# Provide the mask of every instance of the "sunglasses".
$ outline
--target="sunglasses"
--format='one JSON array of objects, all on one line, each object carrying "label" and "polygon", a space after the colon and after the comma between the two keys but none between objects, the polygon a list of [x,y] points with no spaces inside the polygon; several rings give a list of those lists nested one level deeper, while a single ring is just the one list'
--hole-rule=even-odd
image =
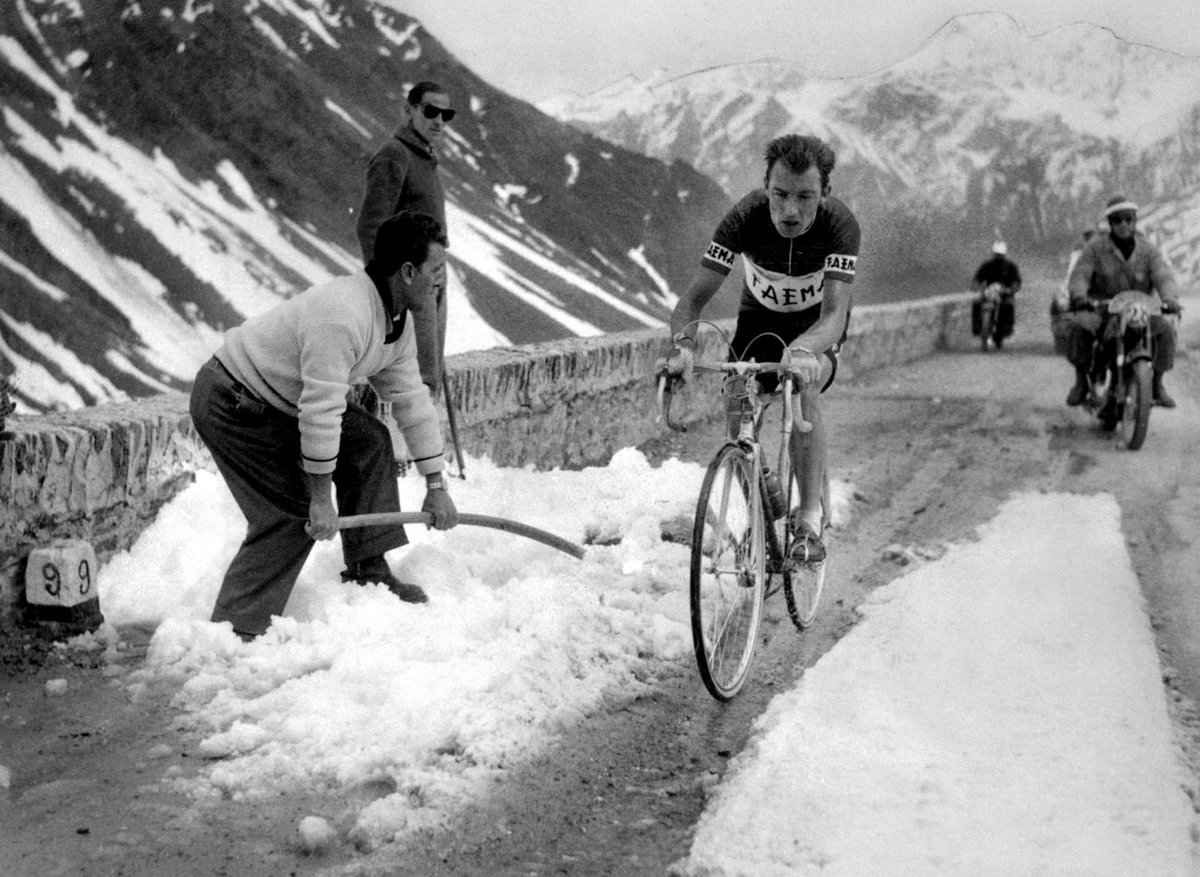
[{"label": "sunglasses", "polygon": [[452,121],[456,114],[456,110],[449,108],[441,108],[428,104],[422,104],[422,113],[425,118],[430,120],[434,119],[440,114],[444,121],[448,123]]},{"label": "sunglasses", "polygon": [[1108,221],[1110,225],[1115,225],[1125,223],[1135,223],[1137,218],[1136,213],[1118,213],[1110,216]]}]

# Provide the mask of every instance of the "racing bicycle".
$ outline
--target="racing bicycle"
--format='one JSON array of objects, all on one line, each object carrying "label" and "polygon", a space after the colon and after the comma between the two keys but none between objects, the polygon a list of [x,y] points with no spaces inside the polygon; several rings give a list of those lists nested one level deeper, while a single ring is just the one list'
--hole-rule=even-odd
[{"label": "racing bicycle", "polygon": [[[765,599],[783,589],[791,622],[802,631],[814,622],[825,582],[828,554],[820,562],[796,562],[791,559],[800,491],[788,451],[794,422],[802,433],[813,428],[804,419],[787,361],[775,363],[696,361],[694,370],[722,375],[724,393],[736,404],[737,432],[729,434],[708,465],[699,494],[690,545],[690,614],[694,649],[700,675],[709,693],[719,701],[728,701],[740,691],[746,681],[757,646]],[[778,457],[773,471],[766,463],[768,453],[759,438],[770,403],[782,400]],[[670,417],[675,382],[659,377],[659,404],[664,422],[674,430],[684,432],[687,428]],[[822,533],[831,523],[828,472],[822,473]],[[764,394],[757,376],[770,373],[780,375],[780,390]]]}]

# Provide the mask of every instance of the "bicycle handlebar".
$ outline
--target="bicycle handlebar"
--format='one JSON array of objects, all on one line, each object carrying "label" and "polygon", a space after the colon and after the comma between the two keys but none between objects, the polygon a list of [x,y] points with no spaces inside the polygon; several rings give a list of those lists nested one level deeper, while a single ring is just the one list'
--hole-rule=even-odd
[{"label": "bicycle handlebar", "polygon": [[[794,381],[789,364],[781,362],[760,363],[751,361],[696,361],[693,365],[693,370],[731,375],[752,376],[771,372],[780,376],[785,419],[793,422],[798,432],[807,433],[813,429],[812,423],[804,419],[800,395],[793,393]],[[686,426],[673,420],[670,411],[676,380],[664,374],[659,376],[657,396],[662,419],[672,431],[687,432]]]}]

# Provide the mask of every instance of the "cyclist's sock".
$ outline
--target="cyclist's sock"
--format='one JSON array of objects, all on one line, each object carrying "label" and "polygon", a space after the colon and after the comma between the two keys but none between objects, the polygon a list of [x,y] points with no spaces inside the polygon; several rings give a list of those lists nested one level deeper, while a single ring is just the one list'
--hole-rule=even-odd
[{"label": "cyclist's sock", "polygon": [[800,509],[797,515],[798,521],[809,526],[811,532],[819,536],[822,531],[822,513],[819,508],[815,510]]}]

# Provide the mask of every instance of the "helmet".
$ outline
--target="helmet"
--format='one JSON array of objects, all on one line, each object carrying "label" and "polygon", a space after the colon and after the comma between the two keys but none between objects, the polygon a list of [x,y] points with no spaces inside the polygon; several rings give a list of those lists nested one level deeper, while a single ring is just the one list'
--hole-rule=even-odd
[{"label": "helmet", "polygon": [[1001,241],[997,241],[993,244],[991,252],[997,255],[1007,255],[1007,246],[1005,242]]}]

